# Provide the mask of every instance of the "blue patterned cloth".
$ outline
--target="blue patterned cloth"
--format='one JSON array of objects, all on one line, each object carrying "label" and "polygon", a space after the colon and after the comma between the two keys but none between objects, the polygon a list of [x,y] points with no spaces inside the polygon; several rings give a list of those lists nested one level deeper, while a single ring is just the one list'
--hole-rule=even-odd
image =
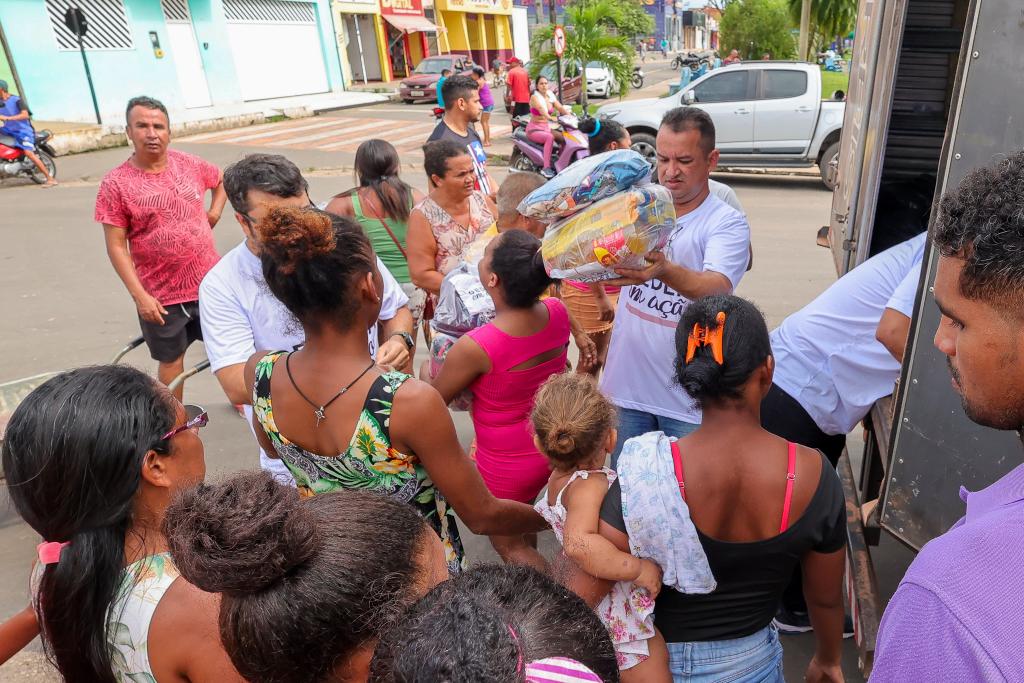
[{"label": "blue patterned cloth", "polygon": [[626,440],[617,462],[617,470],[622,496],[622,510],[632,554],[638,557],[651,559],[663,569],[663,584],[684,593],[706,594],[715,590],[716,584],[686,504],[682,498],[674,471],[671,449],[672,439],[659,430]]}]

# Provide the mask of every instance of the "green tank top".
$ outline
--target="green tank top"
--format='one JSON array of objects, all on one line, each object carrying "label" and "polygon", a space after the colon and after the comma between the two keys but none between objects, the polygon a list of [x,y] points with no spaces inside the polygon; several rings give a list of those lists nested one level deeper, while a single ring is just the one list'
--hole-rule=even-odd
[{"label": "green tank top", "polygon": [[[357,191],[351,195],[355,218],[360,224],[371,241],[372,246],[381,260],[399,283],[407,283],[411,282],[407,260],[383,226],[379,218],[365,215]],[[406,223],[385,217],[384,221],[395,237],[401,244],[403,249],[407,248],[406,244],[408,227]]]}]

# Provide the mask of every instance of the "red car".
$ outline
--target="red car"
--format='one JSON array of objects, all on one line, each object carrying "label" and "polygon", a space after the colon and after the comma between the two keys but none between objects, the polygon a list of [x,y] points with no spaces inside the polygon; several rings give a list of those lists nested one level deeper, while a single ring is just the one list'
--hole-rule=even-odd
[{"label": "red car", "polygon": [[[563,62],[562,94],[559,101],[567,106],[580,101],[583,85],[582,69],[578,62]],[[543,68],[541,72],[552,84],[555,79],[556,73],[555,65],[551,64]],[[504,96],[506,111],[511,113],[512,109],[511,94],[510,89],[506,86]],[[528,72],[532,72],[528,62],[524,67]],[[535,90],[532,79],[531,80],[531,93]]]},{"label": "red car", "polygon": [[407,104],[411,104],[415,102],[437,102],[436,85],[444,69],[450,69],[454,74],[469,75],[474,65],[472,59],[464,55],[451,54],[427,57],[418,64],[410,76],[401,81],[399,91],[401,99]]}]

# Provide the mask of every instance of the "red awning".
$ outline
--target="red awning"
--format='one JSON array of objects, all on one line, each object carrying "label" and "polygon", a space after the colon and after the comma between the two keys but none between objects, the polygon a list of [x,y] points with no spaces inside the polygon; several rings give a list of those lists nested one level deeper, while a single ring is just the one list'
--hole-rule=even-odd
[{"label": "red awning", "polygon": [[393,15],[383,14],[383,18],[389,23],[400,31],[405,33],[422,32],[438,32],[443,30],[428,20],[422,15]]}]

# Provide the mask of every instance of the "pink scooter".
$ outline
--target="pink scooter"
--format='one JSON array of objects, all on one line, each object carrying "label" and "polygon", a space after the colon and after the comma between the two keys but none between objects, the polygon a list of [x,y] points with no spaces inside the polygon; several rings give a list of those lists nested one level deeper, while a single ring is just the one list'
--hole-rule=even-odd
[{"label": "pink scooter", "polygon": [[[544,166],[543,153],[543,145],[530,140],[526,137],[526,126],[529,122],[529,116],[524,115],[512,119],[512,133],[513,149],[509,163],[510,170],[516,171],[541,172]],[[553,151],[553,168],[558,174],[574,162],[589,155],[589,146],[587,136],[578,129],[579,122],[575,114],[560,115],[558,119],[565,141],[564,147],[556,141]]]}]

